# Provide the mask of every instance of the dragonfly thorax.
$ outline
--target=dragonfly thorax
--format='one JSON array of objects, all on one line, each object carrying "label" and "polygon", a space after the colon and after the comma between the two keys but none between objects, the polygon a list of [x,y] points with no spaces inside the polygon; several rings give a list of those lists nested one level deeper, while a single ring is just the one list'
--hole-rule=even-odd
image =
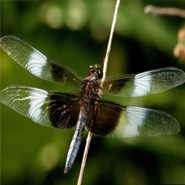
[{"label": "dragonfly thorax", "polygon": [[83,79],[83,87],[81,91],[81,102],[85,103],[85,105],[88,101],[88,104],[91,104],[95,101],[93,100],[98,100],[100,99],[99,95],[101,79],[103,74],[102,68],[98,65],[97,64],[89,67],[89,72],[87,77]]}]

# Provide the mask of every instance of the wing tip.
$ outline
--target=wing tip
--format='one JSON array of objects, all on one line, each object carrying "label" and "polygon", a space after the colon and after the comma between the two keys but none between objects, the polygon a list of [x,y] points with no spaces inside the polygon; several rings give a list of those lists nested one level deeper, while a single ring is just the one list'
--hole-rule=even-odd
[{"label": "wing tip", "polygon": [[0,39],[0,46],[2,47],[5,41],[12,39],[10,40],[21,40],[19,38],[13,35],[4,35],[6,36],[2,36]]},{"label": "wing tip", "polygon": [[171,120],[172,118],[174,122],[173,121],[172,130],[171,128],[172,132],[170,133],[168,134],[178,134],[179,133],[181,128],[180,129],[180,124],[179,123],[175,118],[171,116]]}]

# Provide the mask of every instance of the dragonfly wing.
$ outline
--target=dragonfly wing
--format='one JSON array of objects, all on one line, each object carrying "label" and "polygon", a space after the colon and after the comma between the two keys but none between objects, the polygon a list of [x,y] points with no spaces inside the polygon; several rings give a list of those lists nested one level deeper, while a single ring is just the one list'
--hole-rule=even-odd
[{"label": "dragonfly wing", "polygon": [[95,134],[104,136],[105,135],[109,134],[111,132],[116,128],[117,124],[119,121],[120,114],[124,111],[125,107],[124,106],[120,106],[111,102],[105,101],[99,101],[97,106],[97,110],[95,115],[93,117],[93,124],[89,125],[86,125],[88,130]]},{"label": "dragonfly wing", "polygon": [[144,136],[153,136],[162,135],[175,134],[179,132],[180,128],[179,124],[176,119],[167,113],[165,112],[151,109],[138,107],[131,106],[127,106],[125,111],[123,111],[120,117],[119,122],[116,128],[111,134],[113,137],[122,138],[128,138]]},{"label": "dragonfly wing", "polygon": [[179,124],[176,119],[169,115],[168,113],[151,109],[143,108],[139,107],[127,106],[120,105],[110,102],[105,101],[101,101],[98,109],[94,124],[91,130],[94,133],[100,135],[105,135],[109,134],[109,136],[117,138],[129,138],[143,136],[151,136],[171,134],[175,134],[179,132],[180,128]]},{"label": "dragonfly wing", "polygon": [[61,128],[68,128],[72,127],[76,124],[78,117],[79,112],[79,108],[78,97],[74,95],[62,93],[47,92],[47,91],[35,88],[23,86],[13,85],[8,87],[1,91],[0,96],[0,102],[6,105],[22,115],[29,118],[33,121],[41,125],[50,127]]},{"label": "dragonfly wing", "polygon": [[173,67],[168,67],[166,68],[162,68],[155,70],[149,71],[134,75],[126,75],[122,77],[113,78],[107,78],[104,83],[103,86],[103,92],[105,93],[109,93],[113,95],[117,95],[123,97],[134,97],[143,96],[151,94],[160,93],[167,90],[175,87],[185,82],[185,72],[180,69]]},{"label": "dragonfly wing", "polygon": [[61,83],[65,83],[66,82],[77,87],[81,87],[81,78],[73,71],[72,70],[62,66],[54,63],[36,49],[31,46],[27,43],[20,39],[14,36],[5,36],[0,39],[0,46],[14,61],[34,75],[45,80]]}]

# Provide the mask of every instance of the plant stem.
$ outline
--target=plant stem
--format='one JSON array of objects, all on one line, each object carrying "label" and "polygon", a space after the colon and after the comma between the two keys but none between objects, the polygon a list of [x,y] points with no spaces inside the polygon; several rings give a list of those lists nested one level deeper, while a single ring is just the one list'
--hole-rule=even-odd
[{"label": "plant stem", "polygon": [[83,157],[81,165],[81,167],[80,171],[77,185],[81,185],[84,171],[86,162],[89,149],[92,136],[92,133],[90,132],[88,132],[88,136],[86,140],[86,144]]},{"label": "plant stem", "polygon": [[146,5],[145,11],[144,9],[145,13],[150,13],[156,15],[161,15],[172,16],[176,16],[180,17],[185,18],[185,10],[183,9],[176,8],[170,7],[160,7],[149,5],[147,7]]},{"label": "plant stem", "polygon": [[117,18],[118,12],[120,1],[121,0],[117,0],[116,3],[114,14],[114,15],[113,19],[110,33],[109,38],[108,44],[105,57],[103,65],[103,72],[102,83],[101,81],[103,87],[103,83],[105,79],[107,71],[108,61],[111,48],[112,40],[114,31]]},{"label": "plant stem", "polygon": [[[114,15],[111,28],[108,44],[105,57],[103,65],[103,76],[101,82],[101,88],[103,85],[103,83],[105,79],[107,70],[109,55],[110,53],[112,40],[115,27],[117,17],[120,1],[121,0],[117,0],[116,3],[114,14]],[[86,163],[88,153],[89,149],[92,136],[92,133],[90,132],[88,132],[88,136],[86,142],[86,144],[83,157],[80,170],[79,176],[78,180],[77,185],[81,185],[84,171]],[[101,91],[100,94],[101,96]]]}]

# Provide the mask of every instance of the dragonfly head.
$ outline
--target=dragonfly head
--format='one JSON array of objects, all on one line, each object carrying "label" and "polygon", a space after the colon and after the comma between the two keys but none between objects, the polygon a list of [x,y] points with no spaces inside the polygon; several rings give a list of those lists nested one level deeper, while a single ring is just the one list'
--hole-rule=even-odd
[{"label": "dragonfly head", "polygon": [[89,68],[89,76],[91,76],[95,78],[95,80],[100,80],[102,78],[103,74],[103,72],[101,66],[97,64],[93,65],[92,64]]}]

